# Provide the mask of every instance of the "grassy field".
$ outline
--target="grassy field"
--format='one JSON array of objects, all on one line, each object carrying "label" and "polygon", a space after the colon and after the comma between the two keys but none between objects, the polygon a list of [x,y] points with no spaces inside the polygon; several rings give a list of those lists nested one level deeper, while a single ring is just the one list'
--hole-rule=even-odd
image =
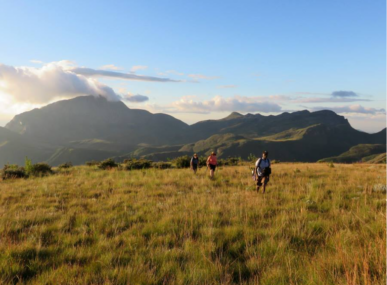
[{"label": "grassy field", "polygon": [[6,284],[24,283],[35,284],[288,284],[386,284],[386,166],[361,164],[346,165],[310,164],[281,164],[273,164],[273,173],[266,195],[256,193],[248,166],[223,167],[218,170],[213,181],[206,176],[203,168],[196,177],[187,169],[121,171],[117,170],[105,171],[87,167],[75,167],[48,177],[0,181],[0,282]]}]

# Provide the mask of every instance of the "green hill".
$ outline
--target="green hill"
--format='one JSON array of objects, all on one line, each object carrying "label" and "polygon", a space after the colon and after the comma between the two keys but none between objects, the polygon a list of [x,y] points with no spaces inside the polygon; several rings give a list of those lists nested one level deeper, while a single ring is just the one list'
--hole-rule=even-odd
[{"label": "green hill", "polygon": [[369,163],[380,163],[377,161],[383,161],[383,155],[385,160],[386,150],[386,144],[360,144],[351,148],[347,151],[339,155],[340,156],[330,157],[319,160],[319,162],[327,162],[348,163],[359,162],[361,161]]},{"label": "green hill", "polygon": [[386,164],[386,153],[380,153],[382,154],[378,154],[369,156],[362,158],[362,162],[377,164]]},{"label": "green hill", "polygon": [[269,151],[271,159],[285,161],[300,161],[311,162],[316,161],[324,157],[329,157],[341,154],[360,141],[367,141],[371,142],[381,140],[378,138],[381,134],[368,134],[357,131],[346,125],[330,126],[321,124],[299,129],[293,129],[269,136],[258,138],[247,138],[230,134],[212,136],[206,140],[184,146],[181,150],[197,152],[201,155],[207,155],[210,151],[215,150],[220,157],[237,156],[247,159],[250,154],[259,155],[265,150]]},{"label": "green hill", "polygon": [[75,165],[83,164],[87,161],[95,160],[100,161],[117,155],[117,152],[110,151],[106,151],[90,149],[79,149],[66,147],[62,147],[57,149],[46,161],[48,164],[56,166],[67,162],[71,162]]}]

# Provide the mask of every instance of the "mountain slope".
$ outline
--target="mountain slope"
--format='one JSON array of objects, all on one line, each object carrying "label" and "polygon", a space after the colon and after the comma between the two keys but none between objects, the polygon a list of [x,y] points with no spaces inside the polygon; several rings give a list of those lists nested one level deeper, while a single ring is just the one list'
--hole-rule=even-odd
[{"label": "mountain slope", "polygon": [[380,153],[382,154],[377,154],[365,157],[362,158],[362,162],[376,164],[386,164],[386,153]]},{"label": "mountain slope", "polygon": [[107,101],[104,97],[83,96],[72,99],[61,101],[48,105],[42,108],[23,113],[14,117],[14,119],[7,124],[6,128],[23,135],[27,137],[31,137],[42,142],[46,142],[62,146],[74,141],[93,140],[103,140],[111,143],[110,150],[127,149],[140,143],[164,144],[184,138],[184,133],[188,126],[184,123],[168,115],[162,114],[153,114],[144,110],[129,109],[125,104],[120,101],[116,102]]},{"label": "mountain slope", "polygon": [[[330,157],[319,160],[319,162],[329,162],[346,163],[350,163],[362,161],[366,162],[367,161],[371,161],[378,156],[386,153],[386,144],[360,144],[350,148],[348,151],[347,151],[339,155],[340,156]],[[378,159],[374,160],[377,161]]]},{"label": "mountain slope", "polygon": [[36,162],[43,161],[49,155],[52,150],[49,146],[45,145],[41,145],[20,135],[2,127],[0,127],[0,169],[4,165],[8,163],[15,164],[24,164],[25,158],[27,156],[31,159]]},{"label": "mountain slope", "polygon": [[71,162],[75,165],[79,164],[83,164],[87,161],[91,161],[93,160],[100,161],[117,155],[117,152],[89,149],[83,149],[75,148],[63,147],[58,149],[45,161],[51,165],[56,166],[67,162]]}]

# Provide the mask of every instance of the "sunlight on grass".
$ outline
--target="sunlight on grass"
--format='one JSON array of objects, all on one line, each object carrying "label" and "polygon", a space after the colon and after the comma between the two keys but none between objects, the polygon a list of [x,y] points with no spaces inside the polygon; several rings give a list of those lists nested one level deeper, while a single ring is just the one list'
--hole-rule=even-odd
[{"label": "sunlight on grass", "polygon": [[190,170],[169,169],[163,170],[154,169],[126,171],[114,170],[106,171],[91,167],[75,167],[51,176],[0,181],[0,281],[6,284],[25,282],[36,284],[230,284],[234,283],[253,284],[386,284],[385,165],[352,165],[298,164],[274,164],[271,180],[266,195],[256,193],[248,165],[219,168],[213,181],[202,168],[195,177]]}]

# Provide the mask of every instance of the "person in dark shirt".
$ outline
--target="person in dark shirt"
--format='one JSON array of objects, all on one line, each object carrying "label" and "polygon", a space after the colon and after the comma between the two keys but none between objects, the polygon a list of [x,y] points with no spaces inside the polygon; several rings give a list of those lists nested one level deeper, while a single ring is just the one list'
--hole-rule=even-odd
[{"label": "person in dark shirt", "polygon": [[191,159],[190,164],[191,169],[193,170],[195,174],[196,174],[199,163],[199,159],[197,154],[195,153]]}]

